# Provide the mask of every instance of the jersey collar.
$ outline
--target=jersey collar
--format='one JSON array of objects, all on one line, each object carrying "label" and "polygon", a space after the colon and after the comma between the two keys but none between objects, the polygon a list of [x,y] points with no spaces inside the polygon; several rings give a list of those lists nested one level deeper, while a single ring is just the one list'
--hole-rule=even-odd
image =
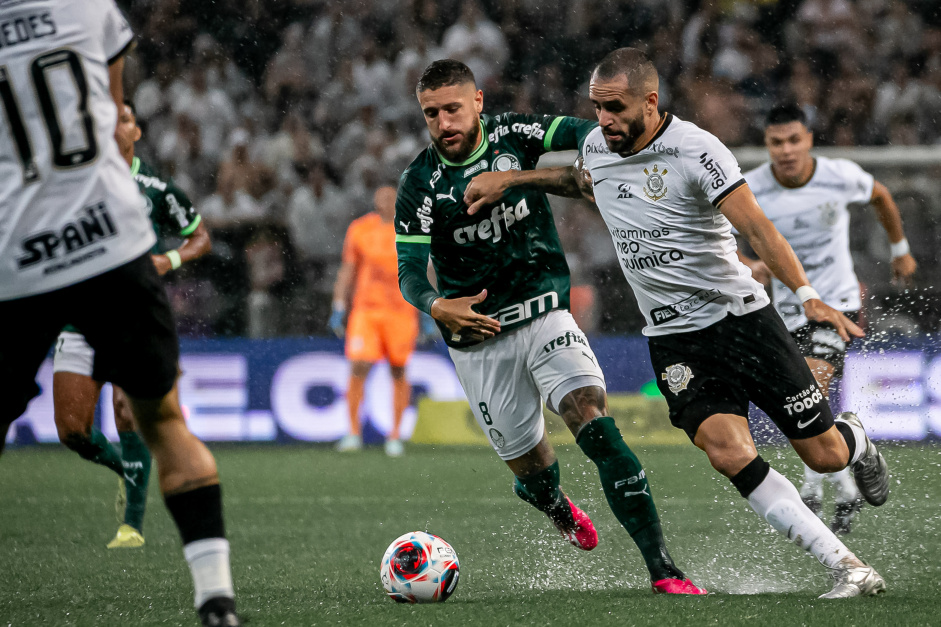
[{"label": "jersey collar", "polygon": [[141,163],[139,157],[135,156],[132,160],[131,169],[131,173],[132,177],[136,176],[140,169]]},{"label": "jersey collar", "polygon": [[479,121],[482,140],[477,149],[464,161],[460,163],[453,162],[448,160],[435,148],[435,151],[439,158],[445,165],[455,167],[460,167],[468,165],[476,161],[482,156],[489,146],[489,142],[486,129],[481,118]]},{"label": "jersey collar", "polygon": [[664,134],[673,119],[673,115],[669,112],[663,113],[663,120],[660,127],[652,138],[647,143],[637,150],[625,156],[633,156],[638,154],[646,149]]}]

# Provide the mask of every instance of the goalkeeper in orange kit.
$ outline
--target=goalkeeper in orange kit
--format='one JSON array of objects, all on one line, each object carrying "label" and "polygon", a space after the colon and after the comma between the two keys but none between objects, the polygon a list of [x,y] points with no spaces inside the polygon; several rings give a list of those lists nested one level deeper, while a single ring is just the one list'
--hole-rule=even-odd
[{"label": "goalkeeper in orange kit", "polygon": [[389,361],[393,382],[393,425],[385,443],[385,452],[391,456],[401,456],[405,450],[399,436],[402,414],[409,403],[411,389],[405,375],[406,363],[414,350],[419,333],[419,312],[404,300],[398,286],[398,273],[393,222],[395,213],[396,188],[382,186],[374,194],[375,211],[353,221],[346,232],[342,256],[342,262],[334,288],[332,313],[329,322],[330,330],[346,339],[345,352],[352,365],[347,396],[350,416],[350,432],[338,442],[337,448],[341,451],[359,450],[362,446],[359,411],[363,398],[366,379],[374,363],[384,358]]}]

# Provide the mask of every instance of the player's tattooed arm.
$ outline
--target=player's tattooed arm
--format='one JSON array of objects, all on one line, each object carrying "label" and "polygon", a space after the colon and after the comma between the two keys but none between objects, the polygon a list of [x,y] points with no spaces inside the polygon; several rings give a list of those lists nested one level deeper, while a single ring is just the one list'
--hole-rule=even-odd
[{"label": "player's tattooed arm", "polygon": [[543,192],[566,197],[580,197],[582,193],[577,182],[575,168],[571,166],[529,170],[512,170],[501,172],[487,172],[474,177],[465,190],[464,201],[468,206],[467,213],[472,215],[478,212],[482,207],[499,203],[504,192],[512,187],[527,186]]},{"label": "player's tattooed arm", "polygon": [[[755,252],[777,278],[796,293],[799,288],[811,285],[801,264],[790,245],[762,211],[749,187],[742,185],[723,199],[718,208],[747,240]],[[827,305],[818,298],[811,298],[803,303],[808,320],[831,324],[844,341],[849,341],[851,336],[860,337],[864,335],[863,331],[842,313]]]},{"label": "player's tattooed arm", "polygon": [[917,269],[917,263],[908,250],[901,217],[899,210],[888,188],[880,182],[875,181],[870,202],[874,208],[880,222],[888,235],[890,243],[895,247],[899,245],[903,245],[903,250],[898,254],[893,254],[891,262],[893,281],[903,284],[908,284]]}]

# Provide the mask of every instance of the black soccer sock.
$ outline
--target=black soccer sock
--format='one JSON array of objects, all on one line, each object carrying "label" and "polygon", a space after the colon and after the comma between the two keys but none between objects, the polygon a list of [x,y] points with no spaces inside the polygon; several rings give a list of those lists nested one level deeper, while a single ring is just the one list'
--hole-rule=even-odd
[{"label": "black soccer sock", "polygon": [[225,538],[225,533],[222,512],[221,485],[216,484],[198,488],[185,492],[165,496],[165,503],[178,528],[183,544],[186,545],[196,541],[211,538]]},{"label": "black soccer sock", "polygon": [[841,420],[835,420],[835,426],[843,437],[847,446],[849,453],[848,459],[850,463],[854,459],[857,447],[857,443],[856,436],[851,425]]},{"label": "black soccer sock", "polygon": [[560,488],[560,470],[559,465],[556,461],[547,468],[533,475],[525,477],[516,477],[514,484],[514,491],[520,498],[546,514],[555,522],[559,523],[568,528],[574,525],[574,519],[570,508]]},{"label": "black soccer sock", "polygon": [[740,493],[742,497],[747,499],[751,494],[765,479],[769,473],[771,467],[759,454],[733,477],[730,480]]},{"label": "black soccer sock", "polygon": [[612,417],[599,417],[586,424],[577,435],[577,443],[583,451],[597,466],[601,483],[611,510],[639,548],[654,581],[670,578],[686,578],[674,564],[666,548],[658,515],[644,471],[639,460],[624,441]]}]

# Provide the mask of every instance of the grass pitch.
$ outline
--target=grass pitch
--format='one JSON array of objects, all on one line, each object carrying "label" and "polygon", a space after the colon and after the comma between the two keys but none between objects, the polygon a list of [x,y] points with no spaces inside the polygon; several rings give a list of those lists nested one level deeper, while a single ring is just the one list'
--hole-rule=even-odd
[{"label": "grass pitch", "polygon": [[[690,577],[714,593],[702,599],[653,596],[640,555],[607,508],[594,468],[575,447],[560,447],[564,489],[594,518],[601,544],[591,553],[580,552],[558,536],[546,517],[518,500],[510,491],[510,472],[488,448],[410,447],[404,459],[387,459],[380,450],[341,455],[323,447],[215,447],[224,486],[227,523],[240,613],[251,627],[325,625],[584,625],[939,625],[939,576],[941,572],[941,447],[882,447],[893,474],[893,491],[886,507],[864,509],[847,544],[886,578],[889,593],[878,598],[823,602],[815,597],[830,588],[822,566],[761,523],[728,482],[712,472],[704,456],[692,447],[637,447],[653,488],[673,556]],[[117,484],[113,474],[59,447],[11,450],[0,461],[0,625],[196,625],[190,582],[175,529],[155,490],[151,494],[143,550],[108,551],[105,547],[117,528],[112,504]],[[401,533],[422,529],[442,536],[457,549],[462,574],[455,595],[443,605],[403,607],[384,597],[378,578],[379,561],[387,545]],[[763,449],[764,457],[795,482],[802,476],[796,455],[789,449]]]}]

